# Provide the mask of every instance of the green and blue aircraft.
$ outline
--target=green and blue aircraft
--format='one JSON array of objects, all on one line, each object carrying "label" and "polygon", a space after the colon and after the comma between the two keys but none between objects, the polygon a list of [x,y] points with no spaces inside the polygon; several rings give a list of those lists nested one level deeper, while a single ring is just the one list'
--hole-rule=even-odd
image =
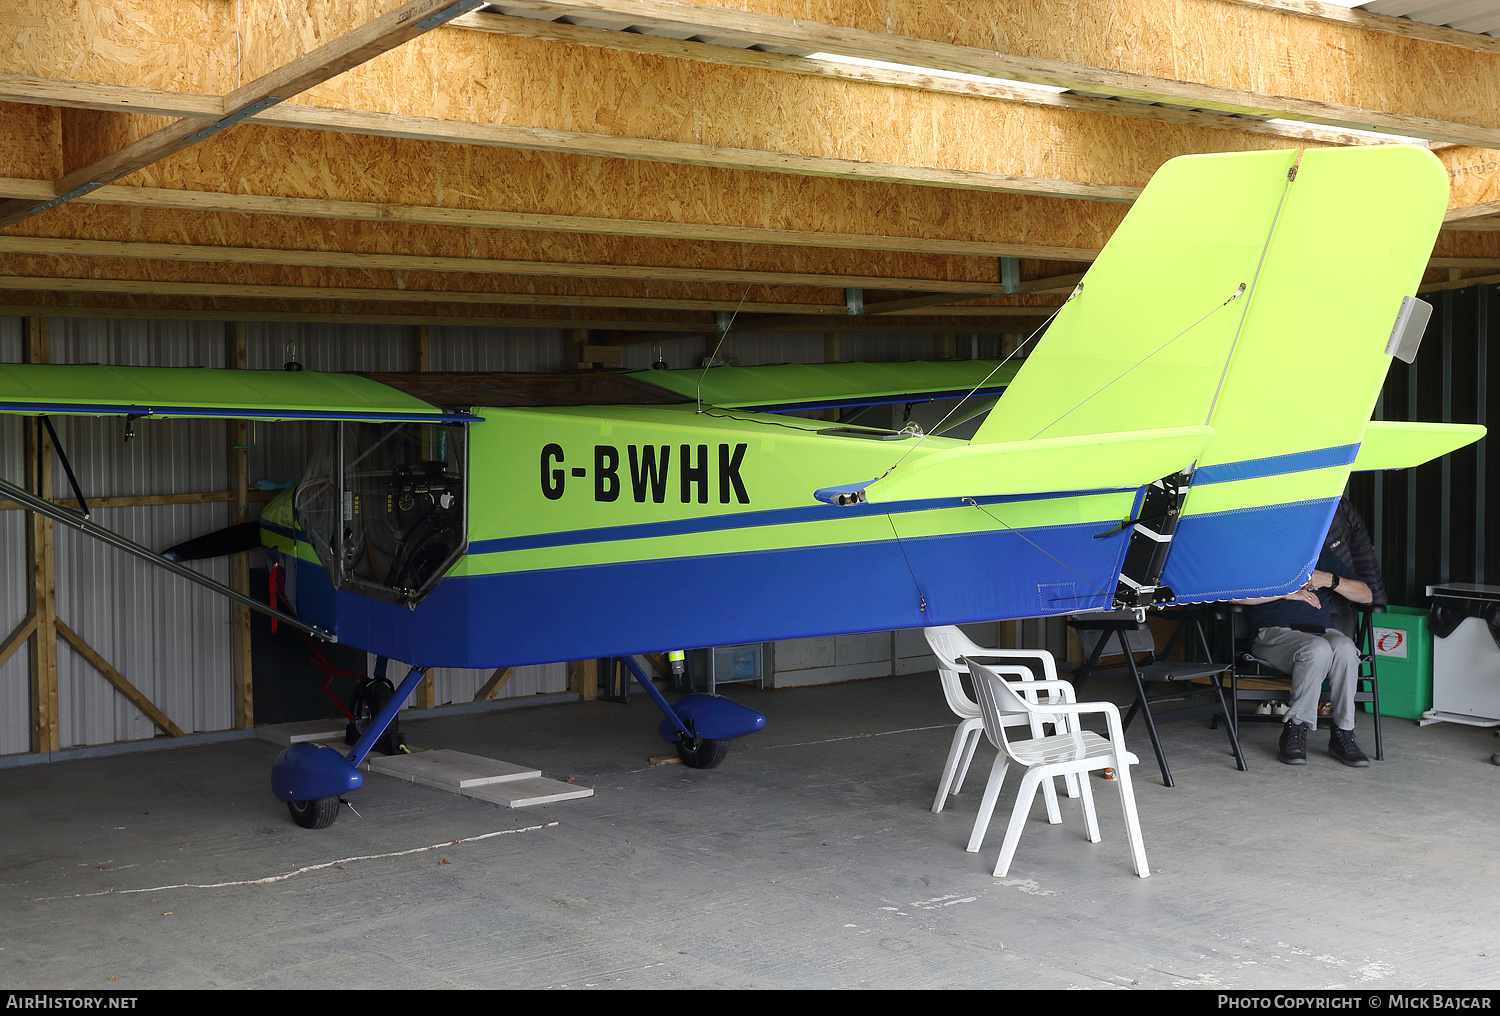
[{"label": "green and blue aircraft", "polygon": [[[1407,468],[1479,439],[1483,427],[1370,420],[1392,355],[1413,355],[1428,308],[1414,297],[1447,203],[1447,175],[1431,153],[1411,146],[1185,156],[1163,165],[1040,339],[1020,361],[783,366],[561,375],[431,374],[387,375],[50,365],[0,365],[0,411],[11,413],[331,420],[329,439],[295,488],[265,508],[258,529],[301,625],[413,667],[494,667],[809,636],[1276,595],[1305,583],[1351,470]],[[947,398],[964,418],[990,407],[971,439],[864,428],[785,414],[790,410]],[[295,757],[283,767],[276,792],[291,803],[335,799],[359,773],[332,748],[333,758]],[[690,695],[663,734],[685,746],[749,732]]]}]

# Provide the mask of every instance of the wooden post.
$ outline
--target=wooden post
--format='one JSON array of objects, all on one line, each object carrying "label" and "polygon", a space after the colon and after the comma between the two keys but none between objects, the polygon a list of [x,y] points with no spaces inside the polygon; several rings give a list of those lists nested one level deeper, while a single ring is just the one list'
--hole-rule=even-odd
[{"label": "wooden post", "polygon": [[588,343],[588,329],[563,329],[563,336],[566,346],[565,355],[567,362],[572,363],[575,368],[586,369],[592,365],[584,359],[585,354],[584,350]]},{"label": "wooden post", "polygon": [[430,333],[427,325],[418,325],[417,330],[417,336],[415,354],[415,372],[427,372],[431,370],[430,361]]},{"label": "wooden post", "polygon": [[570,661],[568,665],[570,690],[576,691],[582,700],[587,701],[596,699],[598,694],[598,672],[597,659]]},{"label": "wooden post", "polygon": [[[58,692],[58,658],[54,529],[52,519],[30,512],[27,533],[27,558],[30,570],[28,590],[28,612],[36,621],[31,648],[29,673],[32,714],[31,747],[34,752],[58,751],[60,747]],[[53,496],[52,467],[54,453],[52,443],[40,418],[27,418],[25,455],[28,487],[39,497],[50,500]],[[30,363],[50,363],[49,321],[44,318],[24,318],[23,323],[23,359]]]},{"label": "wooden post", "polygon": [[[235,729],[251,729],[254,725],[251,619],[249,607],[232,602],[230,613],[233,724]],[[230,420],[228,424],[228,462],[230,494],[230,525],[236,525],[249,521],[248,463],[249,425],[245,420]],[[239,322],[226,323],[226,366],[232,369],[247,369],[247,357],[244,324]],[[249,594],[249,551],[231,555],[229,585],[238,592]]]}]

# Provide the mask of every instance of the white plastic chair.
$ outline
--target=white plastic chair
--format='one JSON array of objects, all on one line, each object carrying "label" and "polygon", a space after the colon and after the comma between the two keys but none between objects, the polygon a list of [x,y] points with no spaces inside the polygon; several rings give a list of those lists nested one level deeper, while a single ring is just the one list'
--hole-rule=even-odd
[{"label": "white plastic chair", "polygon": [[[1050,788],[1054,775],[1078,775],[1087,834],[1091,843],[1101,839],[1087,772],[1108,767],[1114,769],[1136,874],[1145,879],[1149,874],[1129,770],[1139,760],[1125,748],[1121,718],[1117,706],[1107,702],[1074,703],[1071,685],[1061,681],[1034,681],[1024,687],[1028,693],[1045,687],[1062,695],[1063,702],[1052,701],[1042,706],[1033,703],[1001,675],[1021,668],[992,668],[972,659],[967,661],[986,735],[999,751],[983,796],[967,850],[977,853],[987,832],[1005,774],[1011,761],[1025,768],[994,875],[1006,876],[1040,782]],[[1021,741],[1011,741],[1006,734],[1008,718],[1018,714],[1035,715],[1043,711],[1058,718],[1058,734]],[[1079,727],[1079,715],[1104,713],[1109,733],[1108,739]],[[1049,822],[1059,824],[1060,816],[1049,806]]]},{"label": "white plastic chair", "polygon": [[[968,695],[963,686],[960,675],[968,673],[965,657],[973,656],[983,659],[1023,659],[1038,662],[1047,681],[1057,681],[1054,658],[1047,651],[1019,649],[990,650],[977,645],[956,626],[949,625],[924,628],[924,634],[938,662],[938,672],[947,704],[961,721],[954,735],[932,808],[933,813],[941,813],[948,795],[958,795],[969,768],[983,728],[979,706]],[[1054,721],[1044,714],[1007,716],[1004,723],[1011,724],[1029,723],[1034,737],[1042,736],[1044,723]],[[1044,788],[1050,814],[1057,812],[1055,789],[1049,779]],[[1066,780],[1068,796],[1076,798],[1079,794],[1076,778],[1070,777]],[[1035,677],[1029,669],[1019,668],[1022,680],[1029,681]]]}]

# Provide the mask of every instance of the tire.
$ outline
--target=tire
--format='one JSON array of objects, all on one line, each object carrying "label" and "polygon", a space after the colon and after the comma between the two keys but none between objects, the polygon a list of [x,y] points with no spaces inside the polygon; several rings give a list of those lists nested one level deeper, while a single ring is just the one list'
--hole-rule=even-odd
[{"label": "tire", "polygon": [[[395,689],[389,680],[384,678],[372,678],[359,683],[351,697],[350,710],[355,716],[355,720],[347,725],[345,741],[351,746],[356,744],[375,718],[394,695]],[[386,755],[395,755],[403,749],[404,741],[398,730],[399,714],[376,742],[372,749]]]},{"label": "tire", "polygon": [[675,743],[679,757],[684,764],[692,768],[701,769],[711,769],[717,767],[727,755],[727,742],[721,739],[693,738],[684,738]]},{"label": "tire", "polygon": [[341,804],[339,797],[327,797],[312,800],[287,802],[292,819],[300,826],[309,829],[322,829],[331,826],[337,818]]}]

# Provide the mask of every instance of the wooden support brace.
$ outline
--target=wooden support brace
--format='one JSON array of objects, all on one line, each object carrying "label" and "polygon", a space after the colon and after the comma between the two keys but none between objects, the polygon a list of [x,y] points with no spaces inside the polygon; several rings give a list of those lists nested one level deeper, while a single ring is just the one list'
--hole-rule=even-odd
[{"label": "wooden support brace", "polygon": [[26,616],[0,645],[0,667],[3,667],[16,650],[29,639],[36,629],[37,618],[34,612],[29,612]]},{"label": "wooden support brace", "polygon": [[497,668],[481,688],[476,692],[473,701],[477,702],[492,700],[505,686],[515,674],[518,668],[512,666]]},{"label": "wooden support brace", "polygon": [[157,727],[170,736],[179,737],[185,736],[183,731],[138,689],[63,621],[57,619],[54,623],[58,634],[138,709],[148,717]]}]

